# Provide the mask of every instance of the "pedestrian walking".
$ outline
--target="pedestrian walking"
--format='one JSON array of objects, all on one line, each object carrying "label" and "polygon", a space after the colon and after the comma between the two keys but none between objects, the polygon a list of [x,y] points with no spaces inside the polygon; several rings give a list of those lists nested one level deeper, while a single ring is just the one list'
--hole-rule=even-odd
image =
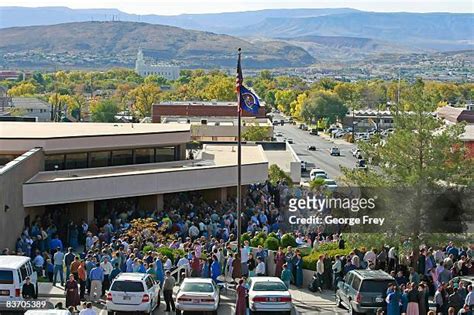
[{"label": "pedestrian walking", "polygon": [[171,273],[168,269],[165,274],[165,277],[163,285],[163,295],[166,305],[166,307],[165,311],[167,312],[174,311],[176,310],[173,298],[173,289],[175,285],[175,280],[173,276],[171,276]]},{"label": "pedestrian walking", "polygon": [[75,308],[75,310],[79,304],[80,306],[80,298],[78,284],[76,280],[74,279],[74,275],[70,274],[69,279],[66,283],[65,287],[66,297],[66,307],[70,307],[71,306]]}]

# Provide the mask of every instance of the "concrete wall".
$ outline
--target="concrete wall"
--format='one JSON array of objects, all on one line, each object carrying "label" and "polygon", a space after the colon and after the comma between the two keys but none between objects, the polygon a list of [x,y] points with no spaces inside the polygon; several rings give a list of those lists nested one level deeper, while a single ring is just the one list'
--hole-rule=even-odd
[{"label": "concrete wall", "polygon": [[[196,140],[200,140],[207,137],[212,138],[216,138],[218,142],[218,138],[228,138],[224,140],[230,141],[229,139],[236,141],[237,135],[237,126],[230,126],[222,125],[218,126],[212,125],[198,125],[192,124],[191,126],[192,138]],[[265,125],[261,124],[260,126],[263,127],[268,128],[267,136],[270,138],[273,137],[273,127],[270,125]],[[251,125],[245,125],[247,126],[243,126],[241,131],[243,135]],[[212,139],[208,141],[213,141]]]},{"label": "concrete wall", "polygon": [[[41,149],[37,148],[29,151],[20,156],[3,167],[0,171],[0,229],[1,233],[0,242],[0,248],[7,248],[14,249],[16,240],[20,235],[24,226],[24,220],[27,214],[23,205],[23,195],[22,184],[31,178],[39,171],[43,170],[44,162],[44,155]],[[42,208],[31,209],[31,220],[35,219],[32,215],[41,214]]]},{"label": "concrete wall", "polygon": [[[236,185],[237,166],[208,167],[204,166],[182,170],[174,170],[152,173],[142,173],[92,178],[73,179],[25,183],[23,187],[23,201],[26,206],[31,206],[89,201],[168,193],[208,189],[219,187],[228,187]],[[242,165],[242,185],[263,182],[268,178],[268,163],[263,163]]]}]

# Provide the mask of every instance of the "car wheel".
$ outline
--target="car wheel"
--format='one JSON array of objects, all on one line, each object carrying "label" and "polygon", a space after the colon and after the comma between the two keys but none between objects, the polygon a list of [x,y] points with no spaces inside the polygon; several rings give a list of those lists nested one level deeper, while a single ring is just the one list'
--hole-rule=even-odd
[{"label": "car wheel", "polygon": [[107,314],[109,315],[113,315],[116,313],[113,311],[108,311]]},{"label": "car wheel", "polygon": [[337,307],[341,307],[342,306],[341,302],[341,298],[340,298],[339,294],[336,293],[335,299],[336,305]]},{"label": "car wheel", "polygon": [[353,309],[351,301],[349,301],[349,303],[347,304],[349,304],[348,308],[349,314],[354,315],[359,315],[357,314],[359,313],[354,310]]},{"label": "car wheel", "polygon": [[159,308],[161,301],[161,297],[162,296],[158,295],[157,300],[156,308]]}]

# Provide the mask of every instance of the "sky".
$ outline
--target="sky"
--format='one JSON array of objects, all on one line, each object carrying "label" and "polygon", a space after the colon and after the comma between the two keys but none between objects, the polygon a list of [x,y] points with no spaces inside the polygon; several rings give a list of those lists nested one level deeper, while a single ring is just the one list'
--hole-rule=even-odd
[{"label": "sky", "polygon": [[30,7],[53,6],[64,6],[72,8],[115,8],[128,13],[172,15],[186,13],[209,13],[258,10],[262,9],[293,8],[333,8],[348,7],[366,11],[389,12],[457,12],[474,13],[474,0],[117,0],[0,0],[0,6],[23,6]]}]

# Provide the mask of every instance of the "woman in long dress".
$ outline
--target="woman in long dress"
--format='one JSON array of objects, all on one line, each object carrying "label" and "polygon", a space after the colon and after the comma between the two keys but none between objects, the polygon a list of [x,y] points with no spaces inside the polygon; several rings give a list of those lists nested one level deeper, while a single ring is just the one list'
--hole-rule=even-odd
[{"label": "woman in long dress", "polygon": [[303,263],[301,255],[298,253],[296,257],[295,264],[296,274],[295,285],[300,288],[302,287],[303,281],[303,276],[302,263]]},{"label": "woman in long dress", "polygon": [[285,262],[285,255],[283,252],[281,247],[279,247],[279,248],[275,255],[274,260],[274,261],[276,265],[275,273],[275,277],[276,277],[280,278],[282,270],[283,270],[283,265]]},{"label": "woman in long dress", "polygon": [[400,303],[401,297],[398,289],[395,285],[394,287],[390,289],[387,293],[386,301],[387,305],[387,315],[400,315]]},{"label": "woman in long dress", "polygon": [[247,290],[244,284],[244,280],[240,279],[237,286],[236,291],[237,298],[236,301],[235,315],[246,315],[246,302]]},{"label": "woman in long dress", "polygon": [[241,268],[240,257],[238,253],[234,254],[234,257],[232,265],[232,278],[235,279],[240,278],[241,276]]},{"label": "woman in long dress", "polygon": [[211,265],[211,278],[216,282],[220,282],[216,279],[221,275],[221,267],[219,262],[217,256],[214,255],[213,257],[213,261]]},{"label": "woman in long dress", "polygon": [[411,287],[409,290],[407,295],[408,299],[408,303],[406,315],[419,315],[418,296],[419,295],[418,290],[418,286],[413,283],[411,283]]},{"label": "woman in long dress", "polygon": [[72,307],[76,308],[80,303],[80,299],[77,281],[74,279],[74,275],[70,274],[69,279],[66,283],[65,287],[66,295],[66,307],[72,306]]}]

